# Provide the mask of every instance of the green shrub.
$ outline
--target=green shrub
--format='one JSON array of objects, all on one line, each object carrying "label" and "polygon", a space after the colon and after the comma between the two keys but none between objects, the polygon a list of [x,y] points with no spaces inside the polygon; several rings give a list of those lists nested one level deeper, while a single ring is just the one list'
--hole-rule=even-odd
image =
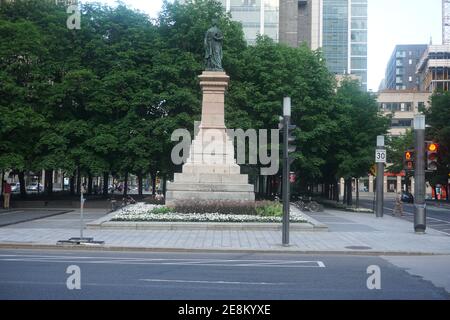
[{"label": "green shrub", "polygon": [[173,208],[162,206],[161,207],[157,207],[153,208],[150,212],[152,214],[166,214],[174,212]]},{"label": "green shrub", "polygon": [[173,206],[173,212],[182,213],[216,213],[225,214],[248,215],[256,215],[255,202],[251,201],[241,201],[219,200],[209,200],[205,201],[187,200],[181,201],[176,201]]},{"label": "green shrub", "polygon": [[262,201],[258,203],[257,202],[256,210],[257,214],[261,216],[268,216],[281,217],[283,214],[283,209],[282,204],[278,202]]}]

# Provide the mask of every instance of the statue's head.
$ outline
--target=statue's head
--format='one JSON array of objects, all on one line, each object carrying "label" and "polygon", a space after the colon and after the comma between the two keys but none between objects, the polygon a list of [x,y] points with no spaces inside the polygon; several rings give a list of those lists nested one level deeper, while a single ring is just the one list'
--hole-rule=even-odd
[{"label": "statue's head", "polygon": [[212,24],[213,26],[217,26],[218,24],[218,19],[217,18],[213,18],[212,20]]}]

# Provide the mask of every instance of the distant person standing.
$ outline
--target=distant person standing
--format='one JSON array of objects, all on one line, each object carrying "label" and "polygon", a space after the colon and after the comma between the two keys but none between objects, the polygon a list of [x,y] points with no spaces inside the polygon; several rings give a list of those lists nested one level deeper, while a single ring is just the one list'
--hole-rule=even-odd
[{"label": "distant person standing", "polygon": [[393,215],[398,216],[403,216],[403,205],[401,197],[401,193],[400,191],[397,195],[394,209],[393,214]]},{"label": "distant person standing", "polygon": [[6,180],[4,180],[3,183],[3,189],[4,205],[4,209],[9,209],[10,207],[10,199],[12,190],[11,189],[11,185],[6,182]]}]

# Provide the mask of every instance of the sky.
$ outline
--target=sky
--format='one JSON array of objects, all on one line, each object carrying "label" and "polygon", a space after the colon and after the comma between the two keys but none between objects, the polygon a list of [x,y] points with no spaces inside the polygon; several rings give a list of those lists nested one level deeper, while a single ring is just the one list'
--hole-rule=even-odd
[{"label": "sky", "polygon": [[[386,66],[396,44],[429,44],[431,37],[433,44],[441,44],[442,40],[441,11],[441,0],[368,0],[368,90],[378,91],[378,87],[384,76]],[[147,13],[155,18],[162,5],[162,0],[122,0],[131,6]],[[114,4],[115,0],[95,0],[98,1]]]}]

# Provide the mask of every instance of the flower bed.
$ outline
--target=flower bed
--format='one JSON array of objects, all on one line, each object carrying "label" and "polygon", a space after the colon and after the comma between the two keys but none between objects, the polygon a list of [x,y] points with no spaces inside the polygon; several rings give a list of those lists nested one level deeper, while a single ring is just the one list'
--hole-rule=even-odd
[{"label": "flower bed", "polygon": [[[142,203],[138,203],[121,209],[110,221],[159,222],[255,222],[268,223],[266,222],[278,223],[282,223],[282,217],[274,216],[248,215],[218,214],[220,213],[176,213],[172,212],[168,213],[151,213],[154,212],[163,212],[167,210],[159,210],[163,206]],[[293,212],[290,215],[290,221],[294,223],[306,223],[307,221],[301,214]]]}]

